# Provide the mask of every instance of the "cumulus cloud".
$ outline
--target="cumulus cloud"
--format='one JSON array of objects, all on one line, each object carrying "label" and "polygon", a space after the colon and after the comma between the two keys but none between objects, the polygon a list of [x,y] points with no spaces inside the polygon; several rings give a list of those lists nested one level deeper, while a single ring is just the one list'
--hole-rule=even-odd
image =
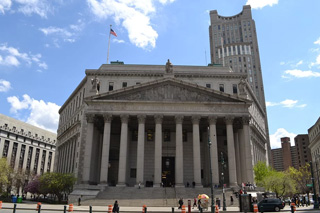
[{"label": "cumulus cloud", "polygon": [[315,44],[319,44],[320,46],[320,37],[313,43]]},{"label": "cumulus cloud", "polygon": [[6,10],[9,10],[11,8],[12,2],[11,0],[0,0],[0,13],[4,14]]},{"label": "cumulus cloud", "polygon": [[278,0],[248,0],[246,4],[247,5],[251,5],[251,8],[254,9],[261,9],[266,6],[270,6],[272,7],[274,5],[278,4]]},{"label": "cumulus cloud", "polygon": [[76,24],[69,25],[68,27],[64,28],[63,28],[52,26],[44,28],[39,28],[39,30],[47,36],[48,36],[52,37],[56,47],[59,47],[59,42],[62,41],[66,42],[73,43],[75,42],[78,35],[84,28],[85,24],[81,19],[79,19]]},{"label": "cumulus cloud", "polygon": [[294,133],[289,133],[288,131],[283,128],[278,128],[275,133],[270,135],[269,134],[270,140],[270,145],[272,149],[279,148],[281,147],[281,138],[284,137],[289,137],[292,147],[294,144],[294,137],[295,137],[298,135]]},{"label": "cumulus cloud", "polygon": [[307,106],[306,104],[298,104],[298,100],[296,100],[286,99],[286,100],[279,102],[268,102],[267,100],[266,105],[267,107],[280,106],[287,108],[303,108]]},{"label": "cumulus cloud", "polygon": [[[287,70],[283,73],[287,74],[282,76],[284,78],[292,77],[301,78],[316,77],[320,77],[320,73],[319,72],[309,71],[311,70],[304,71],[296,69],[292,69],[294,70]],[[320,63],[320,56],[319,58],[319,65]]]},{"label": "cumulus cloud", "polygon": [[[105,19],[111,16],[117,24],[121,24],[128,32],[130,42],[137,46],[141,48],[146,49],[154,48],[156,45],[156,39],[158,38],[158,34],[152,26],[152,24],[150,20],[152,15],[157,11],[154,4],[156,0],[87,0],[89,6],[93,14],[97,17],[101,19]],[[172,3],[175,0],[157,0],[162,4]]]},{"label": "cumulus cloud", "polygon": [[29,95],[25,94],[21,100],[16,96],[12,96],[7,98],[7,100],[10,104],[11,105],[10,112],[13,113],[17,114],[19,112],[23,110],[28,111],[29,115],[26,121],[27,123],[31,124],[40,128],[43,128],[50,131],[55,132],[57,131],[58,123],[59,119],[59,115],[58,110],[61,108],[57,104],[49,102],[46,102],[42,100],[36,100],[30,97]]},{"label": "cumulus cloud", "polygon": [[[7,66],[18,66],[22,63],[19,61],[22,61],[26,63],[27,65],[31,65],[33,63],[37,64],[40,67],[44,69],[47,69],[47,66],[45,62],[41,61],[41,54],[37,54],[33,55],[33,54],[24,53],[20,52],[17,48],[7,46],[7,44],[0,44],[0,61],[0,65]],[[2,53],[4,56],[1,55]]]},{"label": "cumulus cloud", "polygon": [[116,43],[125,43],[125,41],[120,39],[113,39],[112,41]]},{"label": "cumulus cloud", "polygon": [[11,90],[11,83],[10,82],[3,79],[0,79],[0,92],[7,92],[10,88]]}]

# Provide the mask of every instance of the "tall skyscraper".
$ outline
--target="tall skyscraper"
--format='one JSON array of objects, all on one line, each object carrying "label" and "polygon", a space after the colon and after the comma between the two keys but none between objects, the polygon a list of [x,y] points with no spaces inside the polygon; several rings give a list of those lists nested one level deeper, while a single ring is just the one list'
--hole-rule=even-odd
[{"label": "tall skyscraper", "polygon": [[210,15],[211,25],[209,26],[210,38],[211,62],[213,64],[221,64],[230,68],[235,72],[247,73],[249,83],[261,105],[265,110],[265,102],[264,91],[260,61],[259,52],[256,29],[254,20],[252,19],[251,8],[249,5],[245,5],[239,14],[232,16],[222,16],[218,14],[217,10],[210,11]]}]

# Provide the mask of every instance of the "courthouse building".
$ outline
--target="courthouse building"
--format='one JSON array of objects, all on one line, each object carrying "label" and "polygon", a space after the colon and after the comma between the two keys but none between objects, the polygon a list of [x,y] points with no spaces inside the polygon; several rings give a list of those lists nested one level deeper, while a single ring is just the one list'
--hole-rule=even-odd
[{"label": "courthouse building", "polygon": [[113,62],[109,64],[103,64],[99,69],[86,69],[84,78],[59,110],[60,116],[58,131],[58,138],[55,167],[56,171],[65,173],[69,172],[74,173],[78,180],[76,188],[81,189],[98,188],[102,190],[107,186],[133,186],[158,187],[162,185],[168,186],[183,187],[188,183],[197,187],[205,187],[210,185],[210,164],[211,162],[213,185],[224,183],[234,188],[243,182],[254,182],[253,165],[259,161],[268,162],[269,147],[266,112],[264,106],[250,83],[246,72],[236,72],[231,67],[214,64],[214,62],[208,66],[194,66],[172,65],[169,60],[161,65],[128,65],[122,62]]},{"label": "courthouse building", "polygon": [[55,153],[57,135],[51,132],[1,114],[0,115],[0,158],[6,158],[9,165],[17,171],[18,170],[28,172],[28,173],[40,175],[46,172],[52,172]]}]

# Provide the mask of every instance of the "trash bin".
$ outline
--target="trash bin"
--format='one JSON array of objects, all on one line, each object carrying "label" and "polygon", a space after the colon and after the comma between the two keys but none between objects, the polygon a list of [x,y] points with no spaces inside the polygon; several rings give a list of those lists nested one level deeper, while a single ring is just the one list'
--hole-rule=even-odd
[{"label": "trash bin", "polygon": [[16,203],[17,201],[17,196],[12,196],[12,203]]},{"label": "trash bin", "polygon": [[17,198],[17,203],[22,203],[22,197],[21,196]]}]

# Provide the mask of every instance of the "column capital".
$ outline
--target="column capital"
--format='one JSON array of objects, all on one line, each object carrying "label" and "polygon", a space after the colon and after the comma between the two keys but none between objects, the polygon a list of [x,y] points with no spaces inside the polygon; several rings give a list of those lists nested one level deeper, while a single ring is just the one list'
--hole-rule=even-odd
[{"label": "column capital", "polygon": [[146,115],[142,114],[141,115],[137,115],[139,125],[141,123],[145,123]]},{"label": "column capital", "polygon": [[234,117],[232,116],[226,116],[224,119],[226,124],[228,125],[232,125],[233,123]]},{"label": "column capital", "polygon": [[156,115],[154,116],[155,120],[156,125],[157,124],[161,124],[163,120],[163,115]]},{"label": "column capital", "polygon": [[243,116],[242,119],[243,124],[249,125],[250,120],[250,116]]},{"label": "column capital", "polygon": [[176,124],[182,124],[183,122],[184,116],[180,115],[176,115],[175,118]]},{"label": "column capital", "polygon": [[110,123],[112,120],[112,115],[107,113],[105,113],[104,115],[103,113],[104,122],[106,123]]},{"label": "column capital", "polygon": [[209,116],[208,119],[210,125],[216,124],[218,117],[216,116]]},{"label": "column capital", "polygon": [[93,123],[94,122],[95,114],[86,114],[86,119],[88,123]]},{"label": "column capital", "polygon": [[192,119],[192,123],[195,124],[199,124],[199,122],[201,118],[199,115],[196,115],[191,117]]},{"label": "column capital", "polygon": [[129,115],[127,114],[122,114],[124,115],[120,115],[121,121],[123,123],[127,123],[129,120]]}]

